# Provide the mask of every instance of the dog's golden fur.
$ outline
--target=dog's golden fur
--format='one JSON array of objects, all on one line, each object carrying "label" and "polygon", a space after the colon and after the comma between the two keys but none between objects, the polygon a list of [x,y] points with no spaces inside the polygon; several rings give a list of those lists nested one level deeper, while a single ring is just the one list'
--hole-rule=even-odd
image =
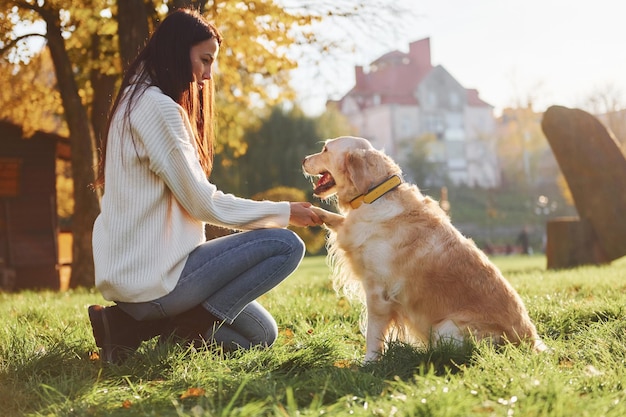
[{"label": "dog's golden fur", "polygon": [[353,209],[350,202],[393,175],[402,175],[400,167],[384,153],[373,148],[366,139],[352,137],[342,137],[326,142],[322,152],[306,157],[302,167],[308,176],[322,176],[314,191],[322,200],[336,195],[340,215],[318,209],[318,213],[329,230],[328,244],[336,290],[341,288],[351,297],[362,295],[367,311],[366,344],[366,360],[376,360],[391,332],[404,336],[405,340],[417,339],[426,343],[449,339],[461,341],[469,337],[479,340],[487,337],[496,343],[529,341],[536,350],[543,350],[543,345],[520,297],[497,268],[477,246],[458,231],[436,201],[422,194],[415,185],[403,183],[374,202]]}]

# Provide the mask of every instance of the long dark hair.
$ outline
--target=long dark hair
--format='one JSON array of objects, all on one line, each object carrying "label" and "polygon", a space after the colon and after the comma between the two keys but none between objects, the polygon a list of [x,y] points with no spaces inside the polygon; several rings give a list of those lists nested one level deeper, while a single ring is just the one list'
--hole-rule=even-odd
[{"label": "long dark hair", "polygon": [[153,33],[147,44],[129,66],[124,77],[118,94],[113,104],[101,144],[100,160],[96,185],[103,188],[107,142],[112,120],[129,85],[136,85],[129,90],[130,94],[124,106],[124,122],[130,125],[130,114],[135,100],[150,85],[157,86],[167,95],[184,108],[187,113],[194,131],[196,145],[200,158],[200,162],[207,176],[212,172],[213,160],[214,124],[213,120],[214,110],[214,87],[213,80],[205,80],[201,89],[193,79],[190,57],[190,48],[207,39],[215,38],[220,46],[222,42],[222,37],[217,29],[195,10],[187,9],[178,9],[166,17]]}]

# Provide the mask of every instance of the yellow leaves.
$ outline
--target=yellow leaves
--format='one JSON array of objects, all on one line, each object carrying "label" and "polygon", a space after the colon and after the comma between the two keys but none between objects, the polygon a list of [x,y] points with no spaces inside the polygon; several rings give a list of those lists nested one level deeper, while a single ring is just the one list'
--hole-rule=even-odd
[{"label": "yellow leaves", "polygon": [[60,217],[68,218],[74,213],[74,191],[73,180],[71,177],[70,164],[68,161],[56,160],[56,178],[57,200],[57,212]]},{"label": "yellow leaves", "polygon": [[230,122],[234,121],[241,133],[253,127],[258,117],[252,112],[264,106],[270,107],[287,96],[293,97],[289,82],[288,72],[298,65],[287,56],[288,49],[297,45],[291,30],[301,22],[301,16],[271,0],[260,0],[252,2],[240,2],[222,1],[208,13],[208,19],[217,23],[224,38],[221,55],[217,62],[219,69],[216,79],[218,95],[217,105],[218,111],[219,134],[217,139],[220,143],[234,149],[243,150],[235,144],[242,141],[242,137],[231,130]]},{"label": "yellow leaves", "polygon": [[292,345],[294,342],[295,335],[293,331],[289,328],[285,328],[285,329],[280,332],[280,333],[284,340],[284,344],[287,345]]},{"label": "yellow leaves", "polygon": [[60,94],[54,87],[55,80],[52,63],[49,55],[45,49],[44,52],[32,58],[29,64],[16,67],[5,62],[0,64],[0,84],[12,86],[9,88],[2,88],[0,94],[0,119],[9,120],[22,126],[26,136],[32,135],[36,130],[54,131],[62,134],[62,110]]},{"label": "yellow leaves", "polygon": [[[179,399],[183,400],[185,399],[202,397],[206,395],[206,390],[201,387],[188,387],[184,392],[179,395]],[[125,399],[121,402],[120,407],[124,409],[130,409],[143,400],[142,395],[140,395],[141,388],[135,387],[138,391],[130,398]],[[165,381],[158,380],[154,381],[148,385],[158,385]],[[146,392],[145,397],[150,396],[149,392]]]},{"label": "yellow leaves", "polygon": [[[206,5],[207,18],[218,25],[224,39],[216,73],[217,97],[218,148],[225,146],[235,150],[235,154],[246,152],[242,134],[257,123],[259,110],[293,98],[295,94],[290,84],[290,71],[298,66],[293,58],[292,49],[301,47],[302,39],[310,39],[311,23],[320,19],[313,11],[305,8],[287,7],[274,0],[257,0],[248,2],[220,0]],[[94,70],[109,76],[121,76],[121,62],[119,52],[116,2],[112,0],[79,0],[71,2],[60,0],[47,0],[46,5],[61,11],[66,48],[70,58],[84,105],[89,107],[93,98],[90,71]],[[57,130],[62,117],[58,117],[61,106],[60,96],[53,90],[53,94],[40,94],[32,99],[23,94],[0,100],[0,117],[9,118],[20,124],[37,123],[48,118],[41,113],[54,113]],[[29,17],[41,21],[40,17],[25,8],[15,8],[16,20],[23,21]],[[0,27],[0,39],[10,33],[10,28]],[[164,13],[162,2],[158,2],[156,14]],[[44,73],[54,75],[54,68],[48,67]],[[41,104],[45,97],[52,97],[49,103]],[[34,86],[23,80],[24,88]],[[22,100],[17,107],[12,100]],[[42,127],[32,126],[33,131]],[[15,106],[22,112],[16,113]]]},{"label": "yellow leaves", "polygon": [[180,395],[180,399],[184,399],[192,397],[199,397],[204,396],[206,392],[203,388],[197,387],[189,387],[185,392]]},{"label": "yellow leaves", "polygon": [[[281,338],[285,339],[283,343],[287,345],[291,345],[295,343],[296,341],[296,336],[293,330],[289,328],[286,328],[280,331]],[[310,328],[306,330],[306,333],[311,336],[315,333],[313,328]]]},{"label": "yellow leaves", "polygon": [[337,368],[344,369],[349,369],[356,368],[354,362],[350,360],[344,359],[333,362],[335,363],[332,365]]},{"label": "yellow leaves", "polygon": [[281,67],[280,62],[274,61],[269,61],[266,66],[266,70],[269,75],[275,75],[280,71]]}]

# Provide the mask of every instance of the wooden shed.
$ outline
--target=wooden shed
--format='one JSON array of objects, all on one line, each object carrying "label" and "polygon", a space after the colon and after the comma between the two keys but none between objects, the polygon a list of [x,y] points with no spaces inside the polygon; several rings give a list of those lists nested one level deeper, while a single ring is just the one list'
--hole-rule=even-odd
[{"label": "wooden shed", "polygon": [[7,122],[0,122],[0,288],[7,290],[34,289],[59,289],[58,240],[58,225],[56,191],[56,158],[69,159],[69,139],[54,134],[39,132],[28,138],[24,138],[21,127]]}]

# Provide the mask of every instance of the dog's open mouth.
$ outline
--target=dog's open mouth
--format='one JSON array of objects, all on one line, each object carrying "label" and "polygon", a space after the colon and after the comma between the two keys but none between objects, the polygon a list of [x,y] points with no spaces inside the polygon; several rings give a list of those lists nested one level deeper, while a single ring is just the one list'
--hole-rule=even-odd
[{"label": "dog's open mouth", "polygon": [[333,188],[336,184],[334,179],[329,172],[323,172],[320,178],[317,182],[314,189],[314,195],[321,195]]}]

